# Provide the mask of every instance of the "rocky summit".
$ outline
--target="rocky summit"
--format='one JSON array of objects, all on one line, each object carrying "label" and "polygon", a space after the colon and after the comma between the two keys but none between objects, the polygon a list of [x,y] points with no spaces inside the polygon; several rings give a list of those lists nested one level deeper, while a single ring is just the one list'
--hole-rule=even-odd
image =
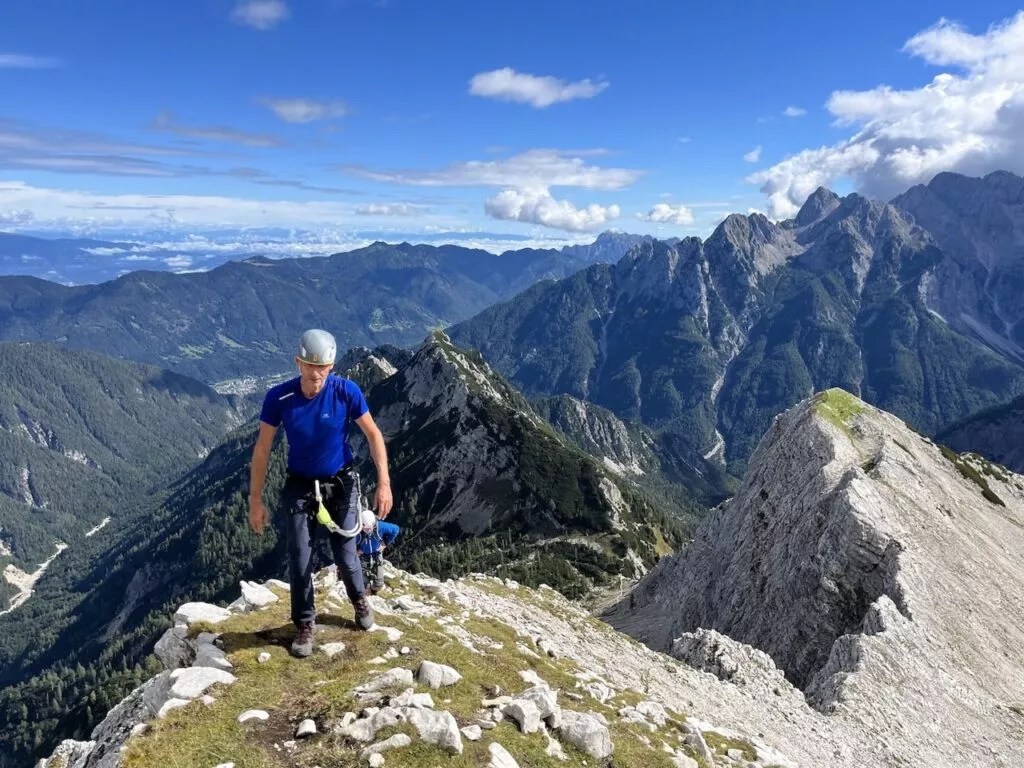
[{"label": "rocky summit", "polygon": [[[782,705],[796,689],[800,704],[825,714],[832,736],[819,735],[839,748],[832,759],[812,765],[1005,766],[1020,764],[1024,730],[1024,479],[973,454],[957,454],[909,429],[904,422],[838,389],[813,396],[776,419],[753,455],[745,482],[734,498],[716,508],[701,525],[692,544],[681,555],[664,558],[630,595],[607,612],[606,620],[645,643],[749,691],[777,683],[765,706]],[[867,752],[845,751],[860,739],[868,739]]]},{"label": "rocky summit", "polygon": [[[388,568],[386,589],[372,599],[378,622],[368,633],[355,630],[349,605],[327,570],[318,575],[319,623],[315,656],[298,661],[286,651],[292,632],[287,616],[287,588],[282,582],[242,583],[242,597],[227,609],[202,603],[182,604],[155,650],[166,669],[131,693],[94,730],[89,741],[65,741],[35,768],[140,768],[173,762],[177,767],[278,766],[514,766],[790,767],[821,762],[832,748],[809,736],[824,718],[791,695],[767,708],[750,693],[646,648],[593,618],[548,586],[535,590],[482,573],[447,582]],[[245,593],[273,594],[277,599],[250,600]]]}]

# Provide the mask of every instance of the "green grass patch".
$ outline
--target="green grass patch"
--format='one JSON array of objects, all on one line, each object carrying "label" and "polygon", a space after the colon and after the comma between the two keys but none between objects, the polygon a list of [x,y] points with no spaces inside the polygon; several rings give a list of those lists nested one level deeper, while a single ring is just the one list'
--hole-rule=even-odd
[{"label": "green grass patch", "polygon": [[[957,454],[945,445],[940,445],[940,450],[943,456],[950,461],[962,476],[974,483],[980,488],[983,497],[991,503],[1005,507],[1005,503],[990,487],[987,479],[964,457]],[[990,476],[995,472],[989,472]]]},{"label": "green grass patch", "polygon": [[[204,631],[217,632],[238,681],[209,691],[217,700],[210,707],[196,701],[151,724],[146,732],[130,740],[123,755],[123,768],[168,764],[176,768],[204,768],[230,761],[238,768],[275,768],[287,766],[338,768],[360,767],[359,752],[366,746],[330,733],[330,726],[348,712],[358,713],[365,707],[352,694],[354,688],[395,666],[416,670],[423,659],[452,666],[463,676],[458,684],[433,691],[416,683],[415,691],[430,693],[436,709],[451,712],[461,727],[469,724],[481,709],[481,699],[515,694],[529,687],[519,673],[530,669],[559,692],[558,701],[563,708],[602,713],[610,723],[614,747],[613,766],[672,766],[668,756],[660,750],[661,739],[678,735],[667,725],[663,733],[648,735],[646,728],[622,722],[616,713],[620,706],[637,704],[644,697],[628,690],[604,705],[586,695],[578,702],[564,693],[577,690],[576,665],[566,660],[524,655],[515,648],[518,641],[531,648],[532,642],[497,620],[472,616],[460,623],[481,653],[472,652],[430,616],[379,615],[377,623],[402,630],[403,637],[391,644],[384,632],[360,632],[354,626],[351,606],[342,600],[343,609],[327,608],[326,592],[318,590],[318,631],[315,643],[345,642],[346,650],[330,659],[318,649],[307,659],[293,659],[287,651],[294,634],[286,598],[264,610],[237,615],[217,625],[197,624],[189,629],[192,637]],[[515,725],[505,720],[476,743],[465,739],[461,756],[422,742],[409,723],[380,731],[374,742],[401,730],[413,736],[413,745],[386,753],[388,768],[468,767],[481,768],[489,764],[488,742],[499,741],[522,766],[604,766],[562,741],[567,762],[546,755],[547,739],[543,734],[521,734]],[[298,742],[293,750],[277,747],[293,739],[297,724],[306,717],[316,720],[320,734]],[[267,722],[237,723],[238,715],[248,709],[263,709],[271,715]],[[411,652],[375,666],[368,660],[407,645]],[[470,582],[470,586],[508,592],[507,587],[490,582]],[[439,600],[446,617],[462,613],[457,607]],[[431,600],[410,581],[406,592]],[[503,644],[501,650],[488,648],[485,639]],[[271,660],[260,665],[258,655],[266,650]],[[601,623],[586,616],[583,621],[605,628]],[[401,694],[398,689],[381,692],[381,696]]]},{"label": "green grass patch", "polygon": [[757,754],[756,750],[750,742],[744,740],[732,739],[714,731],[704,731],[703,734],[705,741],[712,750],[718,754],[725,756],[730,749],[737,749],[742,751],[744,759],[754,762],[757,758]]},{"label": "green grass patch", "polygon": [[853,440],[854,434],[851,428],[853,419],[858,415],[864,412],[865,408],[854,396],[842,389],[833,388],[817,394],[812,402],[812,410],[837,428]]}]

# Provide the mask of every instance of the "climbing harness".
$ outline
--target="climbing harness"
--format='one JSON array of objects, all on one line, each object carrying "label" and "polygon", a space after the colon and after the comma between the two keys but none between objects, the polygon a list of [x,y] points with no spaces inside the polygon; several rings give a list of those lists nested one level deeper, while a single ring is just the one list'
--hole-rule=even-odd
[{"label": "climbing harness", "polygon": [[314,480],[314,489],[316,502],[318,507],[315,516],[317,521],[331,532],[340,535],[345,538],[352,538],[360,532],[362,512],[365,506],[365,500],[362,494],[359,475],[353,470],[352,474],[354,479],[357,502],[357,512],[354,527],[348,530],[343,529],[335,522],[323,502],[319,480]]}]

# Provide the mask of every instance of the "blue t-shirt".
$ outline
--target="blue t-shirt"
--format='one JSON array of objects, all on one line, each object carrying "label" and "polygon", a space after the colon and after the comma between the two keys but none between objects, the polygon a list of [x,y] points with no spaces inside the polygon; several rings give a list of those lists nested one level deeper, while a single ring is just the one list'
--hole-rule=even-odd
[{"label": "blue t-shirt", "polygon": [[288,443],[288,469],[305,477],[322,478],[331,476],[354,459],[348,440],[351,423],[367,412],[368,408],[364,395],[356,382],[331,373],[317,395],[310,400],[303,394],[298,376],[271,388],[264,397],[260,420],[276,428],[283,423]]}]

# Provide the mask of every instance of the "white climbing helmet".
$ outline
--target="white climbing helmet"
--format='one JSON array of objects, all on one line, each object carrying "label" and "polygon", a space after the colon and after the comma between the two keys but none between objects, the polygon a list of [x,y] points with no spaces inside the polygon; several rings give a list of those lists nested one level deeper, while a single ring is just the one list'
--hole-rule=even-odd
[{"label": "white climbing helmet", "polygon": [[336,341],[333,335],[323,329],[310,329],[302,334],[299,345],[298,358],[304,362],[316,365],[333,365],[335,362],[337,347]]},{"label": "white climbing helmet", "polygon": [[363,532],[370,532],[376,527],[377,519],[375,515],[371,509],[366,508],[360,511],[360,521]]}]

